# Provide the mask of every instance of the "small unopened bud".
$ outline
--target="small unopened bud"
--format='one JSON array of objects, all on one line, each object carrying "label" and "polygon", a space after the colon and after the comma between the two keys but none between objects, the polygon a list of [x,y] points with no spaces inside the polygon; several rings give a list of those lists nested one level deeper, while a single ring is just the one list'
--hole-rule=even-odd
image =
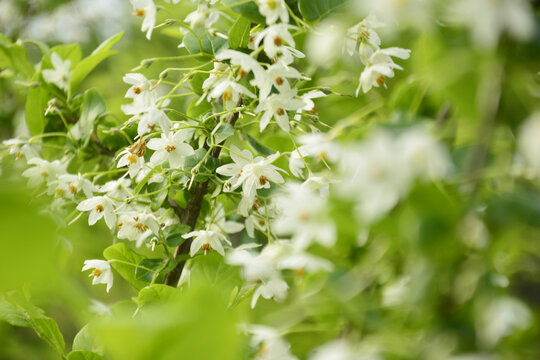
[{"label": "small unopened bud", "polygon": [[146,144],[145,137],[141,136],[138,141],[137,141],[132,145],[128,148],[129,152],[130,152],[138,157],[143,157],[146,151]]}]

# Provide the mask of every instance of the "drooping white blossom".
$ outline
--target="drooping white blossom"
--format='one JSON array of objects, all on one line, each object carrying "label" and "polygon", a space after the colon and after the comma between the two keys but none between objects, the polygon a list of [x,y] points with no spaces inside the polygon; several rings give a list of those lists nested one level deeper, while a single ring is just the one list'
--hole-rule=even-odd
[{"label": "drooping white blossom", "polygon": [[135,15],[139,17],[144,17],[142,23],[141,27],[141,31],[146,32],[146,38],[150,41],[152,33],[156,20],[156,16],[157,10],[153,0],[130,0],[132,5],[135,10]]},{"label": "drooping white blossom", "polygon": [[88,223],[93,226],[99,219],[104,218],[107,225],[111,230],[116,224],[116,215],[114,212],[114,205],[111,199],[107,197],[103,196],[96,196],[89,199],[83,201],[77,206],[77,210],[82,211],[90,211]]},{"label": "drooping white blossom", "polygon": [[107,286],[106,290],[108,293],[113,284],[113,276],[111,268],[109,262],[102,260],[86,260],[83,267],[81,271],[93,269],[93,270],[89,276],[93,277],[92,284],[106,284]]},{"label": "drooping white blossom", "polygon": [[190,248],[190,255],[193,257],[201,248],[205,253],[213,249],[223,256],[225,255],[223,246],[221,242],[223,241],[229,245],[232,245],[225,235],[219,232],[214,231],[210,230],[197,230],[181,236],[186,239],[193,238]]}]

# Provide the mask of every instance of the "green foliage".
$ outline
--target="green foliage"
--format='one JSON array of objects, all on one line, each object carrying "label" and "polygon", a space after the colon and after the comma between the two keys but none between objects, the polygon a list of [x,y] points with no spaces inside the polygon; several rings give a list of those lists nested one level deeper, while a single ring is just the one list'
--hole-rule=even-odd
[{"label": "green foliage", "polygon": [[323,17],[329,14],[336,9],[344,5],[348,0],[299,0],[298,3],[299,9],[302,15],[306,20],[310,21],[314,21]]},{"label": "green foliage", "polygon": [[71,129],[71,134],[75,140],[79,141],[82,147],[86,147],[94,130],[98,117],[105,112],[106,108],[105,102],[96,89],[90,89],[85,92],[82,105],[82,112],[79,120]]},{"label": "green foliage", "polygon": [[24,78],[31,79],[35,71],[34,68],[30,63],[27,57],[26,52],[24,48],[21,43],[12,43],[2,35],[0,33],[0,68],[5,69],[11,69],[16,72],[21,74]]},{"label": "green foliage", "polygon": [[192,54],[206,54],[210,55],[217,54],[223,47],[227,45],[227,41],[224,39],[210,34],[204,29],[197,29],[188,32],[184,37],[184,43],[188,51]]},{"label": "green foliage", "polygon": [[138,254],[130,248],[125,243],[118,243],[108,247],[108,248],[103,251],[103,256],[111,262],[111,266],[126,280],[137,289],[139,290],[147,285],[147,282],[141,280],[136,277],[137,266],[144,258],[143,256]]},{"label": "green foliage", "polygon": [[46,88],[42,85],[38,85],[38,86],[30,88],[26,101],[25,112],[28,129],[32,135],[37,135],[42,134],[47,123],[47,119],[45,115],[45,111],[49,97],[49,94]]},{"label": "green foliage", "polygon": [[[238,13],[242,15],[253,22],[261,24],[265,24],[265,18],[260,13],[257,5],[255,1],[249,1],[249,2],[237,5],[231,7],[231,9]],[[223,3],[229,6],[240,1],[236,0],[223,0]]]},{"label": "green foliage", "polygon": [[232,49],[243,48],[247,48],[250,36],[251,22],[243,16],[239,16],[238,18],[230,29],[228,35],[228,39],[229,47]]}]

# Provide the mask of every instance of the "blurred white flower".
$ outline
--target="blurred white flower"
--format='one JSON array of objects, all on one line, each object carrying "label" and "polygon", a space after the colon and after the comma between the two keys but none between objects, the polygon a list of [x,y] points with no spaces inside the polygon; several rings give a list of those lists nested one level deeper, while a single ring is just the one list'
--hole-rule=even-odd
[{"label": "blurred white flower", "polygon": [[187,15],[183,21],[190,24],[191,29],[204,28],[209,29],[213,24],[219,20],[220,13],[219,12],[208,7],[208,5],[201,2],[196,10]]},{"label": "blurred white flower", "polygon": [[374,51],[380,48],[381,40],[375,29],[386,26],[383,22],[380,22],[374,15],[370,15],[357,24],[347,30],[345,45],[345,51],[351,56],[357,53],[364,57],[369,58]]},{"label": "blurred white flower", "polygon": [[266,23],[269,25],[274,24],[279,19],[284,23],[289,23],[289,16],[287,8],[284,0],[258,0],[259,7],[259,11],[266,19]]},{"label": "blurred white flower", "polygon": [[331,18],[322,21],[314,31],[310,33],[307,39],[306,48],[307,55],[310,61],[317,65],[325,68],[329,68],[341,58],[341,52],[346,36],[346,30],[341,19]]},{"label": "blurred white flower", "polygon": [[125,239],[136,242],[136,247],[140,247],[146,238],[153,234],[159,234],[159,224],[157,219],[152,214],[138,213],[129,212],[131,213],[124,213],[119,216],[118,223],[118,228],[119,230],[117,236],[120,239]]},{"label": "blurred white flower", "polygon": [[65,174],[66,170],[66,165],[59,161],[60,160],[55,160],[51,162],[45,160],[38,157],[34,157],[27,161],[29,165],[34,165],[23,172],[22,176],[29,178],[28,185],[31,187],[36,187],[45,182],[50,182],[55,180],[57,176]]},{"label": "blurred white flower", "polygon": [[69,87],[69,82],[71,77],[72,71],[70,71],[71,64],[71,60],[63,61],[57,53],[53,52],[51,55],[51,62],[54,68],[55,69],[46,69],[42,71],[43,77],[48,83],[52,83],[56,85],[61,89],[67,91]]},{"label": "blurred white flower", "polygon": [[279,93],[270,95],[268,98],[260,100],[259,104],[255,110],[256,113],[264,112],[260,120],[260,131],[262,132],[267,126],[272,118],[274,118],[279,127],[288,133],[290,129],[289,121],[290,121],[287,111],[297,111],[305,106],[304,101],[296,98],[297,89],[293,88]]},{"label": "blurred white flower", "polygon": [[290,353],[290,345],[282,337],[276,329],[267,326],[257,325],[249,325],[246,330],[252,334],[251,341],[251,346],[257,349],[254,360],[298,360],[295,356]]},{"label": "blurred white flower", "polygon": [[222,98],[225,110],[229,110],[234,109],[237,105],[241,95],[243,94],[249,97],[254,98],[258,97],[254,94],[244,86],[236,82],[228,80],[224,80],[218,82],[212,89],[209,94],[209,98],[217,99],[220,97]]},{"label": "blurred white flower", "polygon": [[540,177],[540,112],[536,112],[529,117],[522,125],[519,130],[517,141],[517,148],[525,163],[536,177]]},{"label": "blurred white flower", "polygon": [[205,219],[206,222],[211,222],[209,228],[210,230],[223,233],[224,234],[234,234],[239,232],[244,229],[244,225],[241,223],[227,220],[224,207],[222,203],[218,203],[213,210],[212,216]]},{"label": "blurred white flower", "polygon": [[121,201],[124,200],[130,196],[131,186],[131,181],[125,178],[121,178],[116,180],[112,180],[99,187],[98,191],[104,193],[109,197],[113,199]]},{"label": "blurred white flower", "polygon": [[385,86],[386,82],[386,78],[390,78],[394,77],[394,69],[403,70],[402,67],[394,63],[392,57],[397,57],[403,59],[409,59],[411,50],[393,47],[392,48],[380,49],[375,51],[367,58],[362,58],[363,63],[366,65],[360,76],[359,86],[356,91],[356,95],[357,97],[361,88],[364,93],[366,93],[373,87]]},{"label": "blurred white flower", "polygon": [[313,353],[309,358],[309,360],[380,360],[384,359],[379,355],[379,352],[376,347],[366,345],[362,346],[354,345],[345,340],[339,339],[325,344],[315,349]]},{"label": "blurred white flower", "polygon": [[83,267],[81,271],[85,271],[87,270],[94,269],[89,276],[93,277],[92,285],[99,284],[106,284],[107,286],[106,290],[108,293],[113,284],[113,276],[110,265],[107,261],[99,260],[86,260]]},{"label": "blurred white flower", "polygon": [[280,278],[274,278],[267,281],[263,280],[261,285],[257,287],[253,295],[251,303],[251,308],[255,307],[259,297],[261,296],[266,299],[273,299],[278,302],[282,302],[286,297],[288,289],[289,288],[287,282],[286,282]]},{"label": "blurred white flower", "polygon": [[476,44],[481,47],[488,49],[495,48],[501,35],[505,30],[514,38],[520,40],[526,40],[533,35],[535,28],[535,22],[532,10],[528,1],[524,0],[477,0],[473,1],[465,0],[456,0],[449,3],[449,19],[458,23],[464,24],[470,28],[472,37]]}]

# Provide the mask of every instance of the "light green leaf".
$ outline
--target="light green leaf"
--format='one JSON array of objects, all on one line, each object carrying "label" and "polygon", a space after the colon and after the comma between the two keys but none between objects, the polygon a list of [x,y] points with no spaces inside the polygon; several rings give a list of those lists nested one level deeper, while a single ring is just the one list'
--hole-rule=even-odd
[{"label": "light green leaf", "polygon": [[11,291],[4,294],[0,299],[0,319],[4,320],[15,326],[29,327],[33,328],[36,333],[55,350],[60,354],[64,354],[65,342],[56,322],[45,315],[43,310],[30,303],[29,299],[20,291]]},{"label": "light green leaf", "polygon": [[250,35],[251,22],[243,16],[240,16],[233,25],[229,31],[228,36],[228,40],[230,48],[234,49],[241,48],[245,48],[248,46]]},{"label": "light green leaf", "polygon": [[137,279],[135,273],[137,266],[144,258],[143,256],[138,254],[131,249],[124,243],[118,243],[108,247],[103,253],[104,257],[111,262],[111,266],[126,280],[136,288],[140,289],[147,285],[148,283]]},{"label": "light green leaf", "polygon": [[106,109],[105,101],[98,92],[96,89],[89,89],[84,95],[80,120],[71,128],[71,133],[74,139],[79,140],[83,147],[87,145],[94,129],[95,121]]},{"label": "light green leaf", "polygon": [[29,130],[32,135],[38,135],[43,133],[47,121],[45,114],[46,109],[48,100],[48,93],[47,89],[43,86],[39,86],[30,88],[26,101],[25,110],[26,122]]},{"label": "light green leaf", "polygon": [[22,75],[27,78],[31,78],[36,70],[28,60],[25,50],[21,43],[10,43],[6,38],[2,37],[0,40],[0,68],[9,68]]},{"label": "light green leaf", "polygon": [[191,276],[191,281],[193,282],[209,284],[216,288],[220,289],[225,297],[229,298],[231,290],[236,286],[242,286],[242,281],[238,267],[234,267],[227,264],[222,256],[213,250],[204,256],[200,256],[192,259]]},{"label": "light green leaf", "polygon": [[89,351],[72,351],[72,352],[68,354],[67,359],[70,360],[104,360],[104,358],[100,355],[96,353]]},{"label": "light green leaf", "polygon": [[231,124],[227,123],[222,123],[224,124],[221,124],[214,136],[215,142],[216,144],[220,144],[229,137],[233,135],[235,133],[235,129]]},{"label": "light green leaf", "polygon": [[304,18],[309,21],[313,21],[321,18],[327,15],[334,10],[339,7],[343,5],[347,0],[299,0],[298,5],[299,5],[299,9]]},{"label": "light green leaf", "polygon": [[[77,44],[70,44],[66,45],[58,45],[50,49],[50,55],[57,53],[63,61],[70,60],[71,62],[71,69],[73,69],[82,58],[82,52],[80,46]],[[44,64],[46,64],[46,67],[53,67],[48,58],[44,58]]]},{"label": "light green leaf", "polygon": [[203,53],[211,55],[217,54],[223,47],[227,45],[227,41],[225,39],[215,36],[211,35],[207,33],[206,29],[196,29],[198,30],[191,31],[186,34],[183,41],[187,50],[192,54],[198,54]]},{"label": "light green leaf", "polygon": [[109,38],[102,43],[87,57],[77,64],[73,71],[70,82],[70,93],[76,89],[84,79],[97,65],[110,56],[118,53],[109,49],[122,38],[125,32],[121,32]]},{"label": "light green leaf", "polygon": [[139,292],[138,299],[138,303],[139,309],[146,305],[152,303],[160,302],[164,302],[171,298],[173,298],[181,293],[178,289],[170,286],[159,284],[153,284],[144,288]]},{"label": "light green leaf", "polygon": [[92,333],[91,328],[89,324],[87,324],[77,333],[73,341],[72,351],[87,351],[96,352],[101,347],[97,343]]}]

